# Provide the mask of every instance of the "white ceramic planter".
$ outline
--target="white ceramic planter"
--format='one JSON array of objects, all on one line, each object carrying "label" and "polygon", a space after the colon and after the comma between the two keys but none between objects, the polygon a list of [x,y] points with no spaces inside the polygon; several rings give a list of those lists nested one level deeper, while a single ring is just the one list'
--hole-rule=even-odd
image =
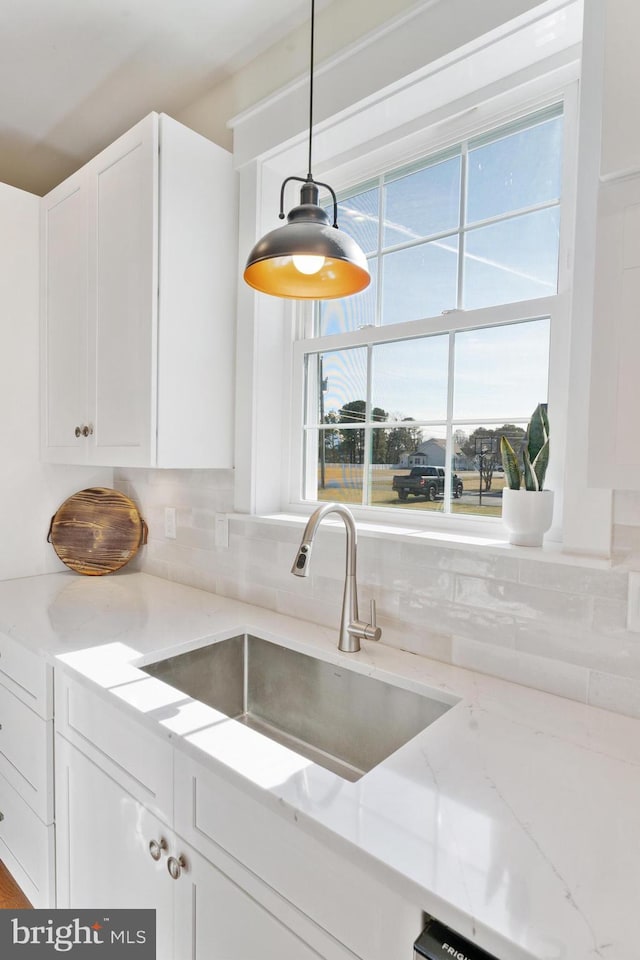
[{"label": "white ceramic planter", "polygon": [[548,490],[538,491],[530,491],[523,489],[515,490],[504,487],[502,501],[502,519],[509,532],[509,542],[516,545],[529,546],[541,546],[544,534],[551,526],[553,514],[553,491]]}]

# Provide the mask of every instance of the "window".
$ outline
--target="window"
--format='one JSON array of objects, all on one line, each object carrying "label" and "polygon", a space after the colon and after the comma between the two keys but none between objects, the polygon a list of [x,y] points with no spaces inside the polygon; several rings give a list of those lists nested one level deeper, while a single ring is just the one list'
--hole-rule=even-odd
[{"label": "window", "polygon": [[[389,171],[341,196],[339,206],[340,225],[357,239],[367,255],[372,279],[368,289],[351,298],[318,304],[306,335],[294,345],[294,364],[304,398],[298,490],[300,500],[338,500],[368,508],[500,517],[503,481],[498,438],[505,433],[517,447],[536,404],[547,401],[550,346],[553,326],[559,312],[558,301],[563,134],[563,105],[558,103],[403,167]],[[438,485],[424,481],[438,472],[424,468],[440,468]]]}]

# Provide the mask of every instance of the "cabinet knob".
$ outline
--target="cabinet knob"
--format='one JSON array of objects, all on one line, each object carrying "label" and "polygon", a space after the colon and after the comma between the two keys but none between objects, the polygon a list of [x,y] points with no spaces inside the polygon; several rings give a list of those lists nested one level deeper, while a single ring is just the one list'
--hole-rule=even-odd
[{"label": "cabinet knob", "polygon": [[82,430],[80,426],[76,426],[75,429],[74,434],[75,432],[75,437],[78,438],[82,435]]},{"label": "cabinet knob", "polygon": [[149,842],[149,853],[153,860],[158,861],[161,859],[162,854],[167,848],[167,843],[164,838],[160,838],[159,842],[153,839]]},{"label": "cabinet knob", "polygon": [[3,814],[0,810],[0,821],[3,821],[5,817],[4,816],[4,812]]},{"label": "cabinet knob", "polygon": [[82,435],[83,437],[87,437],[93,433],[93,428],[89,426],[85,425],[82,428]]},{"label": "cabinet knob", "polygon": [[178,880],[180,877],[183,869],[186,869],[187,864],[183,856],[176,858],[172,856],[167,860],[167,868],[170,875],[174,880]]}]

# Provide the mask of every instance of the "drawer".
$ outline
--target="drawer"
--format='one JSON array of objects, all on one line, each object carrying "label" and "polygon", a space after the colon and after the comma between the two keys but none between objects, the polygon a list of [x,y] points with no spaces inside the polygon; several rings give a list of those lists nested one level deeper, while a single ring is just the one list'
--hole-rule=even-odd
[{"label": "drawer", "polygon": [[220,862],[220,851],[229,854],[350,951],[369,960],[387,960],[392,956],[410,956],[416,933],[423,925],[423,905],[410,902],[403,893],[378,880],[370,868],[371,860],[355,865],[351,846],[344,841],[344,852],[340,851],[340,838],[328,833],[326,844],[302,828],[293,809],[271,808],[176,748],[175,830],[214,863]]},{"label": "drawer", "polygon": [[51,719],[53,715],[53,701],[52,686],[53,669],[42,657],[13,640],[0,631],[0,682],[10,690],[20,700],[45,719]]},{"label": "drawer", "polygon": [[0,773],[29,805],[44,823],[53,822],[53,721],[43,719],[0,684]]},{"label": "drawer", "polygon": [[93,690],[73,680],[61,671],[56,671],[55,718],[56,731],[91,759],[145,806],[171,826],[173,819],[173,745],[141,724],[128,708],[120,702],[113,704]]},{"label": "drawer", "polygon": [[55,907],[54,826],[44,824],[7,781],[0,775],[0,812],[2,816],[0,823],[0,858],[34,907]]}]

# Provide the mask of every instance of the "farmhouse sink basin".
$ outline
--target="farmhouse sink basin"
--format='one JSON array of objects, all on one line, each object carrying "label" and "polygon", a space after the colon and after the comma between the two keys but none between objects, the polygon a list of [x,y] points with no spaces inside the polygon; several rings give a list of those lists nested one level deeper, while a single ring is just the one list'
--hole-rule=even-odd
[{"label": "farmhouse sink basin", "polygon": [[242,636],[221,641],[141,667],[147,673],[167,683],[190,697],[206,704],[348,780],[355,781],[444,714],[455,703],[438,700],[347,669],[253,636]]}]

